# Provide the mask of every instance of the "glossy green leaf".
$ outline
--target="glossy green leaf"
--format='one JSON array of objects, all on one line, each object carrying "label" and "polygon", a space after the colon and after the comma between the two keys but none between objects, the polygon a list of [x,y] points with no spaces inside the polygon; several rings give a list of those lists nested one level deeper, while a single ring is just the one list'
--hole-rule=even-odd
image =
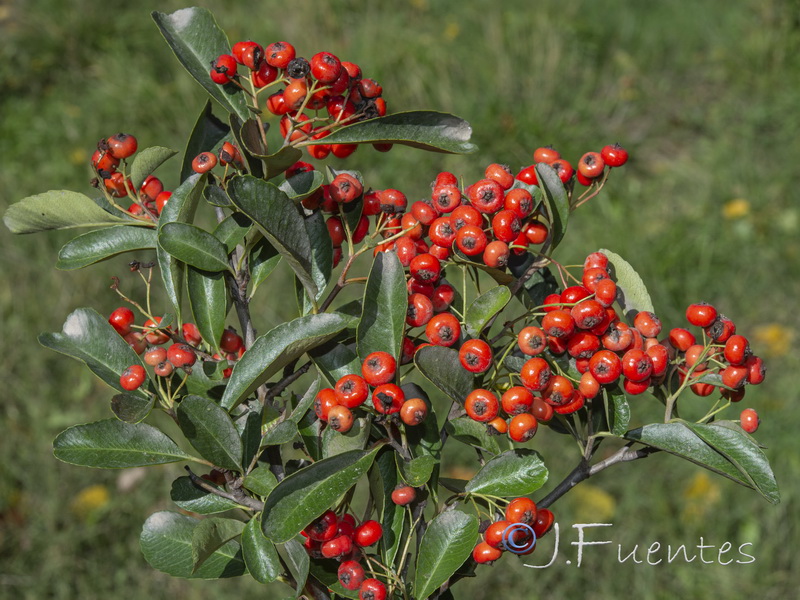
[{"label": "glossy green leaf", "polygon": [[291,146],[284,146],[276,152],[264,158],[264,162],[267,168],[266,179],[271,179],[280,175],[296,162],[303,158],[303,152],[298,148]]},{"label": "glossy green leaf", "polygon": [[144,222],[109,213],[90,198],[82,194],[66,190],[55,190],[27,197],[12,205],[6,211],[3,219],[7,228],[13,233],[19,234],[79,227],[98,227],[121,224],[136,225],[148,225]]},{"label": "glossy green leaf", "polygon": [[323,458],[327,458],[353,450],[363,450],[365,447],[369,438],[370,428],[370,420],[364,417],[354,419],[352,427],[347,433],[340,433],[328,426],[324,431],[322,437]]},{"label": "glossy green leaf", "polygon": [[218,207],[228,208],[232,206],[232,203],[225,190],[221,189],[218,185],[208,185],[203,191],[203,197],[207,203],[213,206]]},{"label": "glossy green leaf", "polygon": [[624,435],[629,425],[631,413],[629,404],[624,393],[604,390],[604,396],[607,396],[609,404],[608,409],[611,417],[610,422],[610,430],[613,435],[620,436]]},{"label": "glossy green leaf", "polygon": [[217,404],[209,399],[197,396],[187,396],[180,403],[177,410],[178,424],[189,442],[199,452],[201,456],[219,467],[236,471],[242,471],[241,461],[242,453],[241,439],[228,413]]},{"label": "glossy green leaf", "polygon": [[748,481],[751,486],[770,502],[776,504],[781,500],[776,480],[767,458],[761,449],[753,443],[742,430],[737,430],[713,424],[688,423],[684,424],[696,435],[731,462]]},{"label": "glossy green leaf", "polygon": [[399,481],[395,459],[395,451],[388,446],[379,452],[369,472],[369,484],[371,497],[374,501],[377,514],[376,518],[382,525],[383,532],[378,548],[384,564],[393,564],[396,555],[404,538],[403,534],[406,523],[405,516],[406,512],[404,508],[393,503],[391,495]]},{"label": "glossy green leaf", "polygon": [[541,488],[548,479],[548,471],[541,457],[537,452],[526,449],[516,449],[504,452],[487,461],[481,469],[467,484],[465,490],[470,493],[507,497],[517,497],[531,494]]},{"label": "glossy green leaf", "polygon": [[399,473],[404,482],[413,487],[420,487],[429,481],[433,472],[434,467],[438,464],[436,459],[431,455],[426,454],[412,459],[407,462],[398,454],[396,454],[396,461]]},{"label": "glossy green leaf", "polygon": [[463,416],[448,420],[445,425],[446,432],[452,437],[463,443],[473,446],[477,446],[493,454],[498,454],[500,450],[497,440],[488,434],[485,425],[473,420],[467,416]]},{"label": "glossy green leaf", "polygon": [[181,9],[170,14],[153,11],[152,16],[165,39],[182,65],[203,88],[229,112],[234,113],[244,120],[250,117],[244,92],[232,84],[222,86],[215,83],[210,79],[210,65],[220,54],[230,54],[231,46],[224,32],[219,28],[212,13],[206,9],[193,7]]},{"label": "glossy green leaf", "polygon": [[[176,479],[172,484],[170,492],[170,497],[175,504],[184,510],[200,514],[216,514],[240,507],[236,502],[204,490],[194,485],[188,476],[184,476]],[[212,486],[214,485],[209,482],[205,482]]]},{"label": "glossy green leaf", "polygon": [[[41,345],[84,362],[92,372],[109,385],[122,392],[126,391],[120,386],[120,376],[127,367],[136,364],[142,364],[140,358],[108,322],[107,318],[102,316],[92,308],[79,308],[72,312],[66,319],[60,333],[45,333],[40,335],[38,339]],[[148,382],[131,394],[149,398],[148,390],[152,387]]]},{"label": "glossy green leaf", "polygon": [[[291,575],[296,583],[296,593],[298,598],[302,591],[308,578],[310,567],[310,561],[308,553],[300,542],[294,539],[290,539],[283,546],[283,554]],[[262,512],[262,519],[265,517]]]},{"label": "glossy green leaf", "polygon": [[239,416],[233,421],[241,440],[243,453],[242,454],[241,464],[245,467],[251,464],[259,450],[261,441],[261,433],[262,413],[264,409],[260,406],[254,406],[243,416]]},{"label": "glossy green leaf", "polygon": [[138,423],[148,416],[154,405],[155,400],[155,396],[148,397],[126,393],[122,393],[114,396],[111,401],[111,407],[112,411],[119,420],[132,424]]},{"label": "glossy green leaf", "polygon": [[248,474],[245,478],[243,484],[245,488],[262,497],[267,497],[278,484],[277,478],[275,476],[267,465],[260,465]]},{"label": "glossy green leaf", "polygon": [[[202,191],[206,181],[204,176],[196,173],[189,177],[175,190],[159,216],[159,230],[169,223],[176,222],[188,223],[193,220],[199,200],[202,196]],[[172,304],[176,315],[180,321],[186,267],[182,262],[176,259],[159,246],[157,250],[157,258],[165,293]]]},{"label": "glossy green leaf", "polygon": [[188,267],[186,272],[187,278],[187,287],[190,305],[194,321],[204,340],[218,348],[224,328],[228,307],[228,298],[224,275],[220,272],[213,273]]},{"label": "glossy green leaf", "polygon": [[161,464],[196,459],[182,451],[168,436],[155,427],[143,423],[129,424],[113,418],[91,423],[73,426],[59,434],[54,441],[54,456],[60,460],[74,465],[102,468],[125,468]]},{"label": "glossy green leaf", "polygon": [[207,579],[213,579],[240,576],[246,572],[245,564],[242,555],[240,544],[232,540],[224,544],[209,556],[195,572],[192,568],[192,538],[195,529],[201,521],[192,517],[169,511],[160,511],[151,515],[144,524],[140,539],[141,550],[148,563],[156,569],[175,577]]},{"label": "glossy green leaf", "polygon": [[351,451],[318,461],[293,473],[280,482],[267,499],[262,516],[262,526],[265,535],[277,543],[287,542],[297,535],[311,522],[331,506],[333,502],[354,485],[366,473],[373,461],[378,448],[368,451]]},{"label": "glossy green leaf", "polygon": [[300,421],[297,425],[297,429],[302,439],[305,450],[313,460],[317,461],[322,458],[321,432],[323,423],[319,420],[313,412],[309,411]]},{"label": "glossy green leaf", "polygon": [[408,299],[404,269],[395,253],[379,253],[374,259],[365,288],[362,313],[356,332],[357,350],[362,360],[372,352],[385,351],[396,358],[400,355],[404,333]]},{"label": "glossy green leaf", "polygon": [[264,154],[265,151],[256,129],[258,125],[255,119],[249,119],[243,120],[234,114],[229,114],[229,121],[232,134],[250,175],[260,179],[265,179],[264,174],[264,163],[259,154]]},{"label": "glossy green leaf", "polygon": [[147,177],[150,175],[162,164],[177,153],[176,151],[165,147],[155,146],[140,150],[135,155],[131,164],[130,175],[132,186],[134,190],[138,190]]},{"label": "glossy green leaf", "polygon": [[299,202],[317,192],[324,183],[324,175],[318,170],[304,172],[299,173],[287,179],[279,185],[279,188],[290,198],[296,203]]},{"label": "glossy green leaf", "polygon": [[479,519],[472,515],[468,515],[457,510],[449,510],[438,515],[429,523],[421,541],[417,558],[414,582],[414,597],[420,599],[427,598],[446,581],[451,577],[470,555],[478,538]]},{"label": "glossy green leaf", "polygon": [[472,375],[461,366],[457,350],[438,346],[428,346],[418,350],[414,357],[414,362],[421,373],[434,385],[454,401],[462,405],[466,397],[474,388]]},{"label": "glossy green leaf", "polygon": [[233,213],[227,217],[217,225],[213,232],[213,236],[225,245],[226,253],[231,253],[237,245],[242,243],[252,227],[252,222],[245,216],[240,213]]},{"label": "glossy green leaf", "polygon": [[227,542],[241,535],[245,524],[241,521],[233,519],[217,517],[210,517],[200,521],[195,527],[192,532],[191,548],[192,554],[192,571],[194,572],[210,557]]},{"label": "glossy green leaf", "polygon": [[[548,267],[538,269],[527,279],[516,295],[527,309],[534,309],[542,305],[547,295],[560,292],[560,286]],[[517,278],[521,277],[536,260],[540,258],[530,253],[526,253],[519,258],[512,254],[508,266],[510,272]]]},{"label": "glossy green leaf", "polygon": [[451,114],[432,111],[410,111],[397,113],[352,124],[335,131],[325,138],[325,143],[335,144],[352,143],[392,143],[401,144],[436,152],[463,154],[476,151],[478,147],[469,141],[473,130],[468,122]]},{"label": "glossy green leaf", "polygon": [[598,250],[607,256],[614,269],[614,273],[617,285],[617,299],[626,315],[643,311],[654,312],[652,301],[642,279],[629,263],[619,255],[606,249]]},{"label": "glossy green leaf", "polygon": [[570,214],[569,199],[563,184],[556,172],[549,164],[540,163],[535,166],[536,174],[543,194],[543,198],[551,224],[550,231],[550,251],[554,250],[562,240],[566,231]]},{"label": "glossy green leaf", "polygon": [[319,290],[313,274],[311,242],[302,217],[292,201],[277,187],[260,179],[246,175],[233,177],[228,184],[228,193],[236,207],[252,219],[274,248],[283,256],[305,288],[311,298],[316,298]]},{"label": "glossy green leaf", "polygon": [[494,315],[500,312],[508,303],[511,299],[512,295],[508,287],[499,284],[497,287],[492,288],[475,299],[468,308],[465,317],[465,323],[468,333],[474,337],[478,337]]},{"label": "glossy green leaf", "polygon": [[254,118],[249,118],[240,125],[239,132],[239,139],[246,152],[257,158],[265,158],[268,154],[268,149],[261,135],[260,129],[262,125],[268,127],[268,123],[261,122]]},{"label": "glossy green leaf", "polygon": [[[331,275],[333,260],[333,249],[324,216],[321,211],[317,211],[304,219],[304,224],[307,231],[311,246],[311,276],[318,290],[314,299],[317,303],[322,297]],[[309,301],[307,294],[302,286],[298,286],[298,299],[302,315],[309,314],[313,309],[314,304]]]},{"label": "glossy green leaf", "polygon": [[351,347],[337,342],[331,342],[316,348],[309,353],[317,369],[326,380],[330,387],[333,387],[338,380],[345,375],[350,374],[360,374],[360,370],[362,362]]},{"label": "glossy green leaf", "polygon": [[123,226],[119,225],[95,230],[81,235],[73,239],[62,247],[59,253],[56,268],[63,270],[72,270],[84,267],[115,256],[124,252],[138,250],[155,249],[157,240],[155,230],[151,228]]},{"label": "glossy green leaf", "polygon": [[288,407],[279,417],[265,424],[262,429],[263,435],[260,446],[263,448],[272,445],[278,445],[287,443],[293,439],[298,433],[298,425],[312,406],[320,387],[320,381],[318,377],[304,394],[293,410]]},{"label": "glossy green leaf", "polygon": [[258,288],[267,278],[271,274],[281,261],[282,257],[266,239],[262,238],[253,248],[250,255],[250,268],[251,272],[250,287],[250,297],[252,298]]},{"label": "glossy green leaf", "polygon": [[[710,445],[694,432],[683,421],[665,424],[651,424],[626,433],[626,438],[670,453],[683,458],[726,477],[746,487],[756,489],[772,502],[777,501],[777,489],[768,484],[763,492],[755,486],[751,478],[743,473],[741,469],[724,454]],[[748,463],[757,468],[762,468],[762,476],[767,472],[761,467],[757,467],[760,463],[753,454],[753,463]],[[730,449],[727,445],[723,444],[723,449]],[[768,475],[765,480],[770,480]]]},{"label": "glossy green leaf", "polygon": [[166,224],[159,228],[158,239],[159,245],[177,259],[198,269],[212,272],[221,271],[229,269],[227,250],[224,244],[212,234],[198,227],[187,223],[175,222]]},{"label": "glossy green leaf", "polygon": [[220,405],[227,410],[232,409],[284,367],[310,350],[332,338],[352,322],[352,318],[336,313],[324,313],[302,317],[282,324],[256,339],[253,345],[235,365]]},{"label": "glossy green leaf", "polygon": [[283,571],[278,553],[273,542],[264,536],[261,530],[259,518],[255,517],[250,519],[244,529],[241,540],[243,557],[249,573],[260,583],[265,584],[274,581]]},{"label": "glossy green leaf", "polygon": [[223,377],[224,373],[224,369],[228,367],[227,361],[202,361],[192,368],[192,371],[186,381],[186,390],[189,394],[205,396],[216,399],[221,397],[227,380]]},{"label": "glossy green leaf", "polygon": [[229,126],[212,114],[212,101],[208,100],[195,123],[184,151],[180,176],[180,180],[183,181],[194,173],[191,164],[195,157],[202,152],[211,150],[219,145],[231,135]]}]

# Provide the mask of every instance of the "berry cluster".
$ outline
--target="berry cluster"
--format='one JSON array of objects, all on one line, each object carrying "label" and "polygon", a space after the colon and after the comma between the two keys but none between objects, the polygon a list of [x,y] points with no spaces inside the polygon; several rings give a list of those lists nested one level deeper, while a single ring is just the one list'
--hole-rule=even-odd
[{"label": "berry cluster", "polygon": [[518,555],[526,555],[532,553],[535,549],[536,542],[552,528],[554,521],[554,514],[546,508],[538,508],[532,500],[526,497],[519,497],[510,501],[505,510],[504,518],[495,521],[488,525],[483,533],[483,540],[476,545],[473,551],[472,556],[476,563],[481,564],[491,563],[500,558],[504,551],[509,551]]},{"label": "berry cluster", "polygon": [[378,415],[390,416],[399,413],[400,420],[406,425],[413,426],[423,423],[428,413],[428,405],[424,399],[417,397],[407,398],[404,390],[393,382],[397,372],[397,364],[395,358],[387,352],[378,351],[370,354],[364,359],[361,369],[361,375],[355,374],[344,375],[336,383],[334,387],[321,389],[315,398],[314,409],[318,418],[340,433],[345,433],[351,429],[355,418],[353,410],[363,405],[371,395],[372,407]]},{"label": "berry cluster", "polygon": [[366,577],[365,570],[360,561],[366,548],[375,544],[381,539],[383,532],[381,524],[374,520],[368,520],[358,525],[354,515],[347,513],[338,518],[334,511],[328,510],[306,527],[301,533],[305,539],[304,546],[309,555],[313,558],[335,559],[341,563],[338,569],[338,581],[344,588],[352,591],[360,589],[360,598],[378,600],[386,597],[387,592],[385,584],[378,579]]},{"label": "berry cluster", "polygon": [[139,189],[135,190],[131,180],[126,174],[125,169],[119,170],[120,165],[125,166],[125,161],[136,153],[139,141],[132,135],[119,133],[100,140],[91,158],[91,164],[97,176],[93,183],[98,187],[102,184],[105,191],[113,198],[129,197],[134,201],[125,212],[134,217],[155,219],[171,196],[171,192],[165,190],[162,182],[157,177],[150,175],[142,183]]},{"label": "berry cluster", "polygon": [[[234,44],[230,54],[223,54],[212,61],[210,73],[211,80],[220,85],[235,85],[245,90],[256,103],[260,93],[276,86],[283,86],[268,96],[265,105],[268,112],[281,117],[280,130],[285,143],[291,145],[324,139],[332,131],[347,124],[386,115],[386,103],[382,96],[382,87],[375,80],[363,77],[361,69],[357,64],[341,60],[331,52],[319,52],[308,60],[297,55],[293,45],[284,41],[271,43],[265,47],[253,41],[242,41]],[[344,158],[355,152],[357,144],[326,144],[321,142],[307,145],[310,156],[321,160],[331,153],[340,158]],[[377,144],[376,149],[387,150],[388,146]],[[245,72],[245,77],[238,74],[240,64]]]},{"label": "berry cluster", "polygon": [[[182,325],[180,337],[171,327],[160,327],[161,317],[146,320],[141,326],[135,326],[135,316],[132,310],[126,307],[119,307],[110,314],[108,321],[137,354],[143,355],[143,362],[152,367],[155,375],[159,377],[170,377],[175,369],[182,369],[188,374],[197,360],[203,340],[196,325],[188,322]],[[228,361],[236,361],[244,354],[244,340],[233,330],[229,328],[222,333],[220,348]],[[130,391],[138,389],[144,382],[147,375],[142,364],[134,364],[126,368],[120,376],[120,384],[123,389]],[[209,359],[216,361],[222,360],[221,356],[215,352]],[[233,367],[227,367],[223,373],[223,377],[229,377]],[[173,342],[167,347],[163,346],[169,342]]]},{"label": "berry cluster", "polygon": [[551,146],[545,146],[536,149],[533,154],[534,163],[521,169],[516,176],[518,180],[531,185],[538,185],[538,180],[535,168],[535,164],[548,164],[555,169],[559,177],[564,184],[568,184],[574,175],[579,184],[587,187],[600,180],[605,171],[605,167],[611,168],[623,166],[628,161],[628,152],[618,144],[604,146],[600,152],[591,151],[584,154],[578,162],[577,170],[567,161]]}]

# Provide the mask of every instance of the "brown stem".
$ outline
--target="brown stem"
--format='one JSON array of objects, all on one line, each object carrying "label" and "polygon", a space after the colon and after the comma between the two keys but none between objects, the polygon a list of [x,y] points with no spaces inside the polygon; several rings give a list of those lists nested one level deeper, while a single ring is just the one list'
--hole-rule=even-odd
[{"label": "brown stem", "polygon": [[225,498],[250,509],[257,512],[263,510],[265,504],[244,493],[242,489],[241,479],[235,477],[231,472],[226,472],[226,479],[233,491],[229,492],[220,489],[206,481],[192,472],[189,466],[184,466],[193,485],[215,495]]}]

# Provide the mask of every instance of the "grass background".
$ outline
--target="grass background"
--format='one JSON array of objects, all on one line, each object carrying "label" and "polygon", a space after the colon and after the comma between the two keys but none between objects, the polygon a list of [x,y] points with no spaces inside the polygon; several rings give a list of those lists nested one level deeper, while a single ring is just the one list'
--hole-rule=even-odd
[{"label": "grass background", "polygon": [[[796,0],[613,2],[413,0],[394,3],[296,0],[292,3],[218,3],[217,18],[231,39],[290,40],[306,57],[323,48],[358,63],[382,84],[391,110],[430,108],[453,112],[471,121],[479,153],[455,158],[399,148],[386,155],[360,150],[345,165],[361,170],[372,187],[399,187],[412,198],[425,193],[429,182],[443,168],[476,180],[490,161],[525,166],[534,147],[553,143],[568,160],[617,140],[631,150],[632,160],[576,218],[558,258],[569,264],[602,246],[620,253],[645,277],[659,315],[670,326],[679,326],[686,304],[707,299],[733,319],[768,363],[768,380],[743,402],[758,409],[764,421],[757,436],[765,443],[782,491],[782,504],[771,506],[746,489],[663,455],[611,470],[575,489],[554,507],[563,532],[559,564],[535,571],[508,557],[455,588],[465,598],[558,596],[668,598],[676,597],[783,598],[800,587],[800,562],[792,550],[798,542],[800,475],[796,430],[797,316],[800,214],[795,191],[800,151],[800,3]],[[180,582],[149,569],[138,551],[138,532],[147,514],[169,506],[168,489],[178,467],[119,473],[69,467],[52,458],[51,439],[66,426],[107,416],[109,391],[77,363],[40,348],[34,338],[41,331],[58,331],[67,312],[87,304],[107,313],[118,304],[107,283],[124,266],[108,262],[75,274],[54,271],[55,254],[71,233],[15,237],[0,227],[0,336],[5,373],[0,414],[0,594],[23,598],[158,598],[285,597],[289,590],[278,583],[265,588],[248,579],[217,582]],[[88,190],[88,158],[97,139],[120,130],[138,135],[140,146],[163,145],[180,149],[205,99],[203,91],[179,67],[148,16],[149,11],[182,8],[179,2],[0,1],[0,205],[49,189]],[[752,543],[753,565],[617,563],[616,543],[626,552],[652,543],[695,546],[702,536],[707,545]],[[572,523],[613,522],[615,527],[592,538],[615,540],[613,545],[586,549],[582,568],[575,567]],[[533,445],[552,461],[553,482],[571,466],[554,437],[540,434]],[[283,311],[262,294],[264,325]],[[178,182],[166,168],[160,174],[169,188]]]}]

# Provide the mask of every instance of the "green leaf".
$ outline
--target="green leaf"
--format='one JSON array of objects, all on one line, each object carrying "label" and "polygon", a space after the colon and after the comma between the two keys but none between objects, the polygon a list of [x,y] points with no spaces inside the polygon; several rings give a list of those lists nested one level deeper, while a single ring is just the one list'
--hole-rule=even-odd
[{"label": "green leaf", "polygon": [[715,450],[727,458],[740,472],[748,481],[751,486],[770,502],[776,505],[780,500],[778,486],[767,458],[761,449],[757,445],[753,444],[747,435],[741,430],[737,430],[712,424],[685,423],[684,424],[695,434]]},{"label": "green leaf", "polygon": [[[138,355],[111,326],[106,318],[90,308],[78,308],[66,318],[61,333],[44,333],[39,336],[39,343],[46,347],[84,362],[92,372],[109,385],[122,392],[126,391],[120,386],[120,376],[127,367],[136,364],[142,364]],[[147,383],[132,394],[149,398],[148,390],[151,384]]]},{"label": "green leaf", "polygon": [[280,482],[267,499],[262,516],[262,525],[265,535],[277,543],[287,542],[297,535],[312,521],[332,506],[335,500],[352,487],[369,468],[373,461],[378,448],[368,451],[351,451],[318,461],[293,473]]},{"label": "green leaf", "polygon": [[144,557],[151,566],[158,570],[175,577],[207,579],[225,578],[239,576],[246,572],[239,542],[229,541],[212,553],[195,572],[192,568],[192,542],[193,532],[200,522],[198,519],[169,511],[159,511],[150,516],[145,523],[140,538],[140,544]]},{"label": "green leaf", "polygon": [[493,454],[498,454],[500,450],[498,443],[494,437],[490,436],[487,432],[486,426],[466,416],[448,420],[445,424],[445,428],[448,434],[452,437],[463,443],[473,446],[477,446]]},{"label": "green leaf", "polygon": [[280,262],[282,257],[268,241],[262,238],[253,248],[250,255],[250,265],[251,275],[250,284],[251,288],[249,297],[252,298],[260,284],[273,272]]},{"label": "green leaf", "polygon": [[353,322],[352,318],[336,313],[323,313],[298,318],[280,325],[258,338],[237,363],[233,370],[221,402],[222,407],[229,410],[236,406],[259,387],[287,365],[311,349],[329,340]]},{"label": "green leaf", "polygon": [[[206,491],[194,485],[188,476],[184,476],[176,479],[172,484],[170,494],[172,501],[178,506],[184,510],[200,514],[211,514],[220,513],[240,507],[237,503],[233,501]],[[208,484],[214,486],[209,481]]]},{"label": "green leaf", "polygon": [[[307,552],[301,543],[294,539],[290,539],[283,546],[286,563],[292,576],[296,583],[296,593],[298,597],[303,589],[308,578],[310,567],[310,560]],[[264,517],[264,513],[262,513],[262,521]]]},{"label": "green leaf", "polygon": [[256,468],[247,475],[243,482],[244,487],[263,498],[268,496],[278,483],[277,479],[267,465],[261,465]]},{"label": "green leaf", "polygon": [[227,217],[217,225],[213,232],[213,236],[225,245],[226,254],[232,252],[238,244],[242,243],[252,227],[252,222],[245,216],[240,213],[233,213]]},{"label": "green leaf", "polygon": [[256,118],[250,118],[243,122],[239,130],[239,134],[238,138],[247,153],[256,158],[263,158],[267,156],[268,150],[262,138],[259,130],[262,126]]},{"label": "green leaf", "polygon": [[275,249],[284,257],[303,285],[311,298],[316,298],[319,291],[313,275],[311,242],[302,217],[293,203],[280,189],[268,182],[247,175],[234,177],[229,181],[227,191],[232,201],[238,209],[251,218]]},{"label": "green leaf", "polygon": [[[333,249],[325,220],[321,211],[316,211],[310,216],[305,218],[304,222],[311,245],[311,275],[318,290],[315,300],[317,303],[322,297],[331,275],[333,259]],[[302,286],[297,286],[299,306],[303,315],[308,314],[313,310],[314,304],[309,301],[307,293]]]},{"label": "green leaf", "polygon": [[341,433],[336,431],[329,427],[324,430],[322,437],[323,458],[327,458],[353,450],[360,450],[364,449],[369,438],[370,428],[370,419],[363,417],[354,419],[352,427],[347,433]]},{"label": "green leaf", "polygon": [[366,285],[361,318],[356,331],[357,351],[362,360],[372,352],[381,351],[387,352],[396,358],[400,356],[402,346],[408,302],[408,296],[404,269],[395,253],[379,253],[374,259]]},{"label": "green leaf", "polygon": [[232,133],[250,175],[260,179],[268,179],[264,177],[264,163],[262,159],[259,155],[265,153],[260,136],[257,129],[258,125],[255,119],[250,119],[242,120],[237,115],[229,114],[229,121]]},{"label": "green leaf", "polygon": [[211,400],[197,396],[187,396],[179,403],[177,411],[178,423],[186,438],[202,457],[222,468],[242,472],[241,464],[242,448],[240,437],[228,413]]},{"label": "green leaf", "polygon": [[474,388],[472,375],[461,366],[457,350],[438,346],[426,346],[415,353],[414,360],[416,366],[427,379],[454,401],[462,405],[466,397]]},{"label": "green leaf", "polygon": [[182,182],[194,173],[191,164],[195,157],[202,152],[211,150],[230,137],[230,127],[212,114],[212,103],[208,99],[192,130],[183,155],[180,177]]},{"label": "green leaf", "polygon": [[468,122],[451,114],[432,111],[410,111],[393,114],[352,124],[335,131],[325,138],[325,143],[335,144],[354,143],[396,143],[436,152],[464,154],[476,151],[478,147],[469,141],[473,130]]},{"label": "green leaf", "polygon": [[233,519],[217,517],[210,517],[200,521],[192,532],[191,548],[192,554],[192,571],[194,572],[212,555],[227,542],[241,535],[244,529],[244,522]]},{"label": "green leaf", "polygon": [[477,517],[454,510],[449,510],[438,515],[429,523],[421,541],[417,558],[414,586],[414,597],[421,600],[429,596],[454,574],[470,555],[478,538],[479,523]]},{"label": "green leaf", "polygon": [[255,580],[263,584],[269,583],[275,580],[283,571],[279,556],[274,544],[262,534],[258,517],[250,518],[244,529],[241,540],[243,557],[248,570]]},{"label": "green leaf", "polygon": [[609,407],[611,415],[610,430],[613,435],[620,436],[624,435],[629,425],[630,419],[630,406],[624,393],[618,391],[604,390],[604,396],[607,396],[611,406]]},{"label": "green leaf", "polygon": [[198,269],[213,272],[228,270],[227,250],[224,244],[212,234],[207,232],[200,228],[187,223],[175,222],[166,224],[159,228],[158,239],[159,245],[177,259]]},{"label": "green leaf", "polygon": [[465,317],[465,323],[468,333],[472,336],[477,338],[493,316],[502,310],[508,303],[511,299],[512,295],[508,287],[500,285],[489,290],[478,297],[471,303],[467,310]]},{"label": "green leaf", "polygon": [[298,433],[298,425],[313,403],[320,388],[320,382],[318,377],[290,413],[288,406],[283,414],[263,426],[263,436],[259,447],[263,448],[272,445],[279,445],[291,441]]},{"label": "green leaf", "polygon": [[202,87],[229,112],[234,113],[244,120],[250,117],[245,96],[242,90],[231,84],[221,86],[211,81],[209,73],[211,64],[220,54],[230,54],[231,46],[224,32],[219,28],[213,15],[208,9],[194,7],[182,9],[170,14],[153,11],[152,16],[165,39],[182,65]]},{"label": "green leaf", "polygon": [[118,226],[112,226],[83,234],[73,239],[62,247],[59,253],[56,268],[63,270],[72,270],[84,267],[129,251],[151,249],[156,249],[156,230],[142,227]]},{"label": "green leaf", "polygon": [[382,524],[383,534],[379,542],[379,551],[384,564],[393,564],[397,553],[402,542],[405,523],[405,509],[393,503],[391,495],[399,480],[394,456],[396,451],[387,447],[379,452],[369,472],[369,484],[371,496],[374,502],[377,513],[377,520]]},{"label": "green leaf", "polygon": [[[730,449],[728,445],[723,442],[723,450],[718,450],[711,446],[688,427],[686,423],[679,422],[664,424],[651,424],[626,433],[625,438],[674,454],[728,478],[746,487],[756,489],[771,502],[777,501],[777,488],[766,484],[764,491],[757,488],[750,477],[744,474],[738,466],[721,451]],[[760,465],[761,461],[754,454],[752,465]],[[767,470],[762,470],[762,476],[766,474]],[[771,478],[767,474],[766,481]]]},{"label": "green leaf", "polygon": [[362,362],[350,346],[335,342],[331,342],[316,348],[309,353],[317,369],[326,380],[331,388],[338,380],[345,375],[360,373]]},{"label": "green leaf", "polygon": [[299,173],[287,179],[279,185],[279,188],[290,198],[296,203],[300,202],[306,198],[317,192],[324,182],[324,175],[318,170]]},{"label": "green leaf", "polygon": [[569,199],[563,184],[556,172],[549,164],[540,163],[535,166],[536,174],[544,197],[544,201],[551,224],[550,231],[551,240],[550,251],[554,250],[563,238],[566,231],[570,213]]},{"label": "green leaf", "polygon": [[653,305],[648,292],[642,279],[629,263],[619,255],[606,249],[598,250],[607,256],[614,269],[617,286],[617,300],[626,315],[643,311],[654,312]]},{"label": "green leaf", "polygon": [[162,164],[177,153],[176,151],[165,147],[153,146],[139,151],[135,156],[131,165],[130,176],[133,189],[138,190],[146,178],[150,175]]},{"label": "green leaf", "polygon": [[187,272],[187,289],[193,318],[204,340],[217,349],[224,329],[228,306],[228,298],[224,275],[220,272],[213,273],[188,267]]},{"label": "green leaf", "polygon": [[303,158],[303,154],[301,150],[293,146],[285,146],[276,152],[264,158],[264,162],[267,167],[266,179],[271,179],[280,175],[296,162]]},{"label": "green leaf", "polygon": [[322,458],[321,431],[322,423],[311,410],[301,420],[297,425],[298,432],[299,432],[303,442],[305,450],[313,460],[317,461]]},{"label": "green leaf", "polygon": [[125,393],[114,395],[111,401],[111,407],[112,411],[118,419],[124,422],[132,424],[138,423],[148,416],[154,405],[155,396],[146,397]]},{"label": "green leaf", "polygon": [[74,465],[102,468],[124,468],[154,465],[196,459],[182,451],[168,436],[155,427],[143,423],[129,424],[113,418],[71,427],[59,434],[54,441],[54,456],[60,460]]},{"label": "green leaf", "polygon": [[[206,181],[203,175],[195,173],[184,181],[174,192],[164,207],[159,218],[159,231],[166,225],[173,222],[187,223],[192,221]],[[157,250],[157,258],[164,287],[167,297],[170,301],[179,320],[181,316],[181,310],[186,266],[159,246]]]},{"label": "green leaf", "polygon": [[261,434],[262,412],[265,410],[259,406],[257,407],[252,407],[245,415],[237,417],[234,423],[241,440],[243,452],[242,456],[241,463],[245,467],[251,464],[260,448]]},{"label": "green leaf", "polygon": [[7,228],[13,233],[19,234],[79,227],[99,227],[120,224],[147,226],[153,224],[112,214],[102,208],[90,198],[82,194],[66,190],[55,190],[28,197],[10,206],[5,212],[4,221]]},{"label": "green leaf", "polygon": [[465,489],[469,493],[508,497],[517,497],[531,494],[541,488],[548,479],[548,471],[541,457],[537,452],[526,449],[516,449],[504,452],[496,456],[484,464],[480,471],[470,480]]},{"label": "green leaf", "polygon": [[434,467],[439,463],[432,455],[427,454],[414,458],[407,462],[398,454],[395,454],[396,461],[399,472],[404,482],[413,487],[420,487],[429,481],[432,475]]}]

